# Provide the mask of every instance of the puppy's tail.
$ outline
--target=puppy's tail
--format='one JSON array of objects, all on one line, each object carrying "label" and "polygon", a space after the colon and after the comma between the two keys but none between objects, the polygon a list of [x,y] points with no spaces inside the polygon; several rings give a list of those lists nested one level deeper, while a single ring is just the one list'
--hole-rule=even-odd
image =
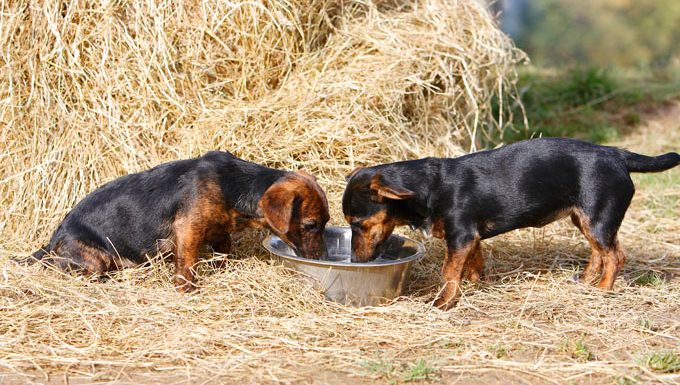
[{"label": "puppy's tail", "polygon": [[624,150],[620,150],[625,162],[626,166],[630,172],[659,172],[667,170],[680,164],[680,154],[672,152],[654,157],[647,156],[638,154]]}]

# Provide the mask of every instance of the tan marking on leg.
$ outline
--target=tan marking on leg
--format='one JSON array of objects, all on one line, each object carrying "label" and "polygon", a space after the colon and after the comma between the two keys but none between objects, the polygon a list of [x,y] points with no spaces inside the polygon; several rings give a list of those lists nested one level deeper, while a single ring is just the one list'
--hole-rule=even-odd
[{"label": "tan marking on leg", "polygon": [[175,259],[176,270],[174,280],[177,290],[181,292],[188,292],[195,288],[194,268],[198,260],[201,246],[217,234],[224,233],[234,220],[233,213],[225,209],[219,186],[213,181],[209,180],[198,186],[198,197],[192,201],[186,202],[184,212],[177,216],[173,224],[173,231],[176,242]]},{"label": "tan marking on leg", "polygon": [[602,253],[593,248],[591,252],[590,258],[581,276],[580,280],[584,283],[593,284],[600,279],[602,272]]},{"label": "tan marking on leg", "polygon": [[601,280],[598,286],[598,288],[605,290],[612,290],[615,280],[625,261],[625,256],[620,248],[617,239],[614,242],[614,247],[607,249],[603,255],[604,272]]},{"label": "tan marking on leg", "polygon": [[432,236],[439,239],[444,239],[445,237],[445,230],[444,221],[442,218],[438,218],[433,221],[432,226]]},{"label": "tan marking on leg", "polygon": [[87,245],[79,241],[75,241],[76,246],[80,253],[81,262],[80,264],[86,274],[99,274],[107,272],[111,270],[115,270],[117,267],[113,260],[112,256],[101,250]]},{"label": "tan marking on leg", "polygon": [[54,250],[55,257],[53,259],[60,268],[67,270],[75,270],[85,275],[101,274],[122,268],[133,263],[127,259],[112,255],[102,249],[90,246],[78,240],[71,240],[58,243]]},{"label": "tan marking on leg", "polygon": [[484,265],[483,251],[482,250],[481,243],[478,243],[474,251],[470,255],[464,266],[463,274],[463,278],[471,282],[477,282],[483,277]]},{"label": "tan marking on leg", "polygon": [[573,223],[580,231],[588,241],[591,247],[591,255],[588,263],[581,276],[581,281],[585,283],[593,284],[599,279],[602,274],[603,263],[602,262],[604,252],[603,247],[595,238],[592,234],[590,228],[590,221],[583,211],[575,207],[571,215],[571,219]]},{"label": "tan marking on leg", "polygon": [[199,249],[204,240],[204,229],[199,225],[192,223],[189,217],[177,222],[175,225],[176,229],[177,247],[175,254],[175,261],[176,269],[174,281],[177,290],[181,292],[187,292],[194,289],[194,268],[198,260],[199,253]]},{"label": "tan marking on leg", "polygon": [[623,249],[620,245],[616,240],[618,252],[617,257],[617,267],[619,273],[623,268],[626,261],[626,257],[625,253]]},{"label": "tan marking on leg", "polygon": [[475,251],[479,243],[478,237],[466,245],[456,250],[447,250],[447,257],[442,268],[442,275],[445,282],[442,290],[438,297],[435,301],[434,305],[443,310],[450,309],[454,304],[460,292],[460,284],[463,270],[466,261]]}]

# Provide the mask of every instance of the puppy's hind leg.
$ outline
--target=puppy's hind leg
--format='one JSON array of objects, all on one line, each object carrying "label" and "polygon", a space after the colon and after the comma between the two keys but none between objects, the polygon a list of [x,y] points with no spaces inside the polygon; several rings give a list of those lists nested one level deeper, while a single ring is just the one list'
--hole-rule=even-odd
[{"label": "puppy's hind leg", "polygon": [[628,175],[619,175],[613,170],[611,176],[604,178],[600,176],[591,191],[591,196],[586,196],[582,199],[587,203],[582,208],[573,210],[576,216],[584,234],[590,243],[593,250],[593,255],[584,273],[584,280],[594,283],[600,277],[598,288],[606,290],[611,290],[617,276],[625,262],[625,256],[619,245],[617,234],[634,193],[634,186]]},{"label": "puppy's hind leg", "polygon": [[471,282],[477,282],[484,277],[484,260],[482,248],[481,243],[478,242],[476,247],[474,251],[470,255],[468,259],[466,260],[463,271],[463,278]]},{"label": "puppy's hind leg", "polygon": [[600,282],[598,288],[605,290],[610,290],[613,288],[614,282],[618,274],[622,269],[625,262],[625,255],[619,245],[618,239],[615,238],[612,245],[607,247],[604,259],[604,271]]},{"label": "puppy's hind leg", "polygon": [[591,284],[598,281],[602,272],[602,255],[604,247],[601,243],[597,241],[591,231],[589,217],[580,209],[574,209],[571,215],[571,219],[573,223],[580,231],[588,241],[591,247],[591,255],[587,265],[580,278],[580,282]]},{"label": "puppy's hind leg", "polygon": [[104,250],[97,247],[86,244],[81,241],[73,239],[67,239],[58,242],[51,255],[43,257],[43,261],[56,266],[67,271],[75,271],[87,275],[91,275],[102,274],[123,267],[117,262],[118,258]]}]

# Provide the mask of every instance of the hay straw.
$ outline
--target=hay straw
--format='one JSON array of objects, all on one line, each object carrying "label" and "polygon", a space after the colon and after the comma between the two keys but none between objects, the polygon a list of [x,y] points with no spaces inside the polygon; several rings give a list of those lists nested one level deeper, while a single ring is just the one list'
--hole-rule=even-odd
[{"label": "hay straw", "polygon": [[[668,377],[641,370],[632,356],[647,348],[678,346],[677,278],[656,289],[623,284],[613,297],[566,282],[588,251],[574,230],[561,225],[537,232],[525,231],[489,242],[489,283],[465,292],[459,307],[445,314],[429,307],[438,286],[442,244],[428,240],[429,256],[417,267],[407,296],[386,307],[355,309],[331,303],[302,280],[268,261],[258,245],[263,233],[246,233],[238,239],[224,271],[201,267],[200,290],[192,295],[176,294],[170,282],[171,266],[158,260],[149,267],[121,271],[102,283],[64,275],[59,272],[15,265],[9,258],[28,253],[43,244],[63,216],[80,199],[105,181],[170,160],[194,156],[213,149],[229,150],[246,159],[281,168],[305,168],[318,175],[330,198],[334,223],[343,223],[338,204],[345,174],[356,166],[423,156],[456,156],[506,129],[508,104],[514,99],[514,66],[523,58],[480,5],[474,0],[368,1],[257,1],[245,2],[213,1],[98,2],[88,1],[0,1],[0,261],[0,368],[18,381],[51,377],[131,383],[234,382],[248,378],[254,383],[343,383],[372,379],[403,381],[410,365],[422,358],[439,371],[434,375],[446,380],[464,372],[482,376],[495,371],[551,381],[614,376],[619,371],[669,383]],[[657,256],[653,262],[632,258],[629,275],[650,269],[677,273],[678,238],[667,234],[678,226],[677,218],[662,219],[662,234],[648,236],[631,253]],[[563,338],[582,335],[593,346],[598,360],[584,364],[557,351]],[[639,213],[622,229],[631,238],[644,223]],[[496,358],[493,345],[507,346],[510,358]],[[395,366],[391,373],[375,369],[377,361]],[[640,326],[643,319],[653,320],[654,330]]]},{"label": "hay straw", "polygon": [[[293,2],[162,1],[157,3],[79,2],[2,2],[2,78],[0,119],[8,129],[3,130],[2,197],[16,206],[11,212],[31,215],[32,231],[43,240],[56,222],[77,200],[102,183],[122,174],[139,171],[164,161],[195,156],[212,149],[229,150],[242,157],[275,167],[306,168],[318,175],[332,197],[340,193],[344,175],[358,165],[429,155],[460,155],[462,145],[473,146],[494,130],[502,130],[504,111],[491,111],[491,98],[512,98],[514,64],[523,57],[497,28],[485,10],[473,1],[425,1],[413,3],[338,2],[314,0]],[[16,220],[5,221],[6,230],[12,233],[20,229]]]}]

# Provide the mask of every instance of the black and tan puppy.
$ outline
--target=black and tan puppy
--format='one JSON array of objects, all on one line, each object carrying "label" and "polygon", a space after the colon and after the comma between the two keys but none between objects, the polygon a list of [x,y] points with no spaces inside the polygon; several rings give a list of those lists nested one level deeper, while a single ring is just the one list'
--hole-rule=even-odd
[{"label": "black and tan puppy", "polygon": [[143,172],[124,176],[102,186],[84,198],[66,216],[53,235],[47,246],[33,254],[33,258],[67,269],[77,270],[87,274],[100,273],[145,263],[147,254],[173,252],[176,268],[175,283],[180,291],[188,291],[194,287],[194,275],[192,269],[198,260],[200,248],[204,245],[211,245],[215,252],[228,253],[231,245],[230,234],[246,228],[268,228],[305,257],[315,259],[327,257],[322,231],[329,219],[328,206],[325,194],[312,176],[304,172],[291,172],[273,169],[242,160],[229,153],[213,151],[197,158],[166,163]]},{"label": "black and tan puppy", "polygon": [[599,281],[599,288],[610,290],[626,259],[617,240],[617,233],[635,190],[629,172],[659,172],[680,164],[680,154],[670,153],[655,157],[643,156],[621,149],[596,145],[576,140],[559,138],[546,138],[524,141],[493,150],[479,152],[453,159],[426,158],[358,169],[349,175],[342,203],[345,217],[352,229],[352,247],[355,260],[366,261],[375,257],[395,226],[406,225],[425,230],[446,241],[447,253],[442,270],[445,285],[435,303],[440,308],[450,308],[459,292],[461,278],[479,280],[484,264],[479,241],[522,227],[540,227],[568,215],[592,246],[592,254],[581,279],[587,282]]}]

